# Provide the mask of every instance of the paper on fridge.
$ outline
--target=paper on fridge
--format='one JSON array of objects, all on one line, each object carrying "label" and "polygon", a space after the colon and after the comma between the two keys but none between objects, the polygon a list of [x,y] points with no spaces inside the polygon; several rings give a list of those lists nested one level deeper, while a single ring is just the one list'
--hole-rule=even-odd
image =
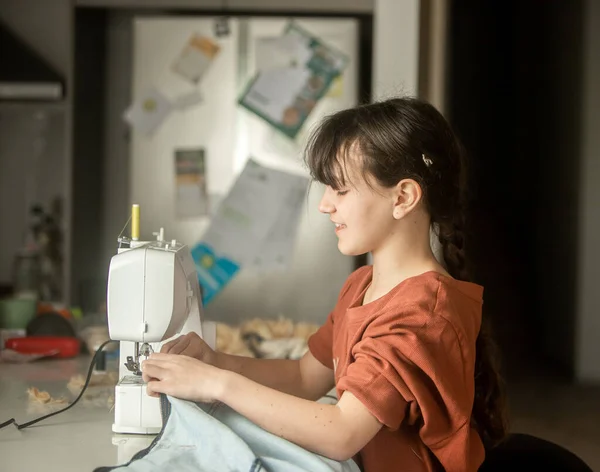
[{"label": "paper on fridge", "polygon": [[337,98],[342,97],[344,93],[344,76],[340,75],[333,80],[326,96],[326,97]]},{"label": "paper on fridge", "polygon": [[211,245],[201,242],[196,245],[191,251],[191,254],[196,266],[200,288],[202,293],[202,304],[207,305],[219,293],[220,293],[240,269],[240,265],[236,262],[226,256],[220,255]]},{"label": "paper on fridge", "polygon": [[126,111],[123,118],[135,129],[144,134],[149,135],[155,132],[157,128],[161,125],[171,112],[173,107],[169,99],[153,86],[140,95],[135,101]]},{"label": "paper on fridge", "polygon": [[303,46],[302,37],[291,34],[286,34],[279,36],[258,38],[256,42],[256,66],[259,71],[263,72],[275,69],[283,68],[296,67],[307,62],[310,58],[311,53],[307,48]]},{"label": "paper on fridge", "polygon": [[[282,212],[288,211],[287,205],[298,200],[299,191],[305,192],[308,184],[308,178],[283,171],[268,168],[250,159],[228,194],[221,202],[213,218],[200,243],[192,251],[198,270],[199,280],[203,287],[205,304],[222,289],[242,266],[252,267],[260,254],[271,267],[270,259],[264,256],[265,252],[277,259],[269,250],[269,237],[275,233],[278,254],[292,249],[298,220],[282,223],[290,227],[285,231],[274,227],[280,225]],[[290,208],[294,214],[298,214],[297,208]]]},{"label": "paper on fridge", "polygon": [[295,138],[307,118],[321,98],[326,95],[332,83],[344,70],[348,62],[348,57],[327,45],[322,41],[291,22],[279,41],[260,40],[257,59],[262,67],[247,87],[239,100],[240,104],[289,137]]},{"label": "paper on fridge", "polygon": [[281,202],[280,211],[276,220],[260,247],[259,247],[252,264],[252,268],[259,271],[287,269],[290,266],[294,250],[298,228],[302,215],[302,209],[305,208],[307,184],[305,180],[299,179],[292,182],[287,194]]},{"label": "paper on fridge", "polygon": [[252,263],[262,244],[266,239],[272,228],[277,222],[281,212],[289,202],[288,195],[302,186],[304,192],[308,184],[308,178],[261,165],[253,159],[249,159],[245,167],[228,194],[221,203],[201,241],[209,244],[241,265],[248,265]]},{"label": "paper on fridge", "polygon": [[209,209],[209,204],[206,186],[205,163],[205,153],[203,148],[197,149],[183,149],[175,150],[174,156],[175,164],[176,207],[175,210],[177,218],[202,217],[208,215]]},{"label": "paper on fridge", "polygon": [[194,33],[188,41],[181,52],[172,65],[172,70],[183,78],[192,83],[197,84],[208,69],[214,59],[220,51],[220,46],[210,38]]}]

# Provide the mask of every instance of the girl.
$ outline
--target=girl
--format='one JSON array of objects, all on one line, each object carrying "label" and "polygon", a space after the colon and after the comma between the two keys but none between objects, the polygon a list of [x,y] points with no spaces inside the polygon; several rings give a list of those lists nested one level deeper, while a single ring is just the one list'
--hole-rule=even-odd
[{"label": "girl", "polygon": [[[481,329],[482,287],[467,281],[464,250],[465,169],[462,151],[448,123],[434,107],[417,99],[399,98],[342,111],[327,118],[312,136],[305,157],[313,178],[326,186],[319,208],[334,223],[340,252],[347,255],[372,254],[373,263],[352,273],[341,290],[337,304],[322,327],[309,340],[309,350],[300,361],[243,358],[214,352],[194,333],[173,340],[144,363],[143,370],[150,394],[162,393],[199,402],[221,401],[265,429],[314,452],[340,461],[355,457],[364,471],[476,471],[484,460],[484,447],[500,441],[506,432],[498,375],[488,349],[489,341]],[[446,266],[441,265],[431,251],[430,230],[436,227]],[[335,386],[339,400],[335,406],[314,402]]]}]

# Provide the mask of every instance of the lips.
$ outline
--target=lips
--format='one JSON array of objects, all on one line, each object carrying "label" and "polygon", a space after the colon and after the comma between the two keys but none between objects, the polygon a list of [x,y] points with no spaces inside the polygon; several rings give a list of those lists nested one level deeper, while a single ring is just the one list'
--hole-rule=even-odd
[{"label": "lips", "polygon": [[335,226],[335,231],[337,232],[341,230],[346,228],[346,226],[345,224],[337,223],[334,222]]}]

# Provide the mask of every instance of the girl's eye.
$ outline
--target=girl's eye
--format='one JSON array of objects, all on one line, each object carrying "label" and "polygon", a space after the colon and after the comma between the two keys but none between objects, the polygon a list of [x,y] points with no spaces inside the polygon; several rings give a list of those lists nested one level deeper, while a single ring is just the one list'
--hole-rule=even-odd
[{"label": "girl's eye", "polygon": [[346,190],[339,190],[341,191],[337,191],[337,195],[341,196],[345,195],[350,191]]}]

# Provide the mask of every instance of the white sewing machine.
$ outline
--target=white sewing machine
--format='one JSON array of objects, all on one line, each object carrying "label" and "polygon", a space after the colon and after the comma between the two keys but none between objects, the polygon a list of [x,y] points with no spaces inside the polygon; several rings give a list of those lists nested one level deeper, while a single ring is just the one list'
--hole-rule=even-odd
[{"label": "white sewing machine", "polygon": [[140,369],[140,362],[153,351],[159,351],[162,344],[177,336],[193,331],[202,336],[209,345],[214,348],[216,333],[215,324],[203,325],[201,295],[195,265],[188,247],[174,240],[165,241],[163,227],[156,235],[156,241],[139,241],[139,205],[133,205],[132,212],[131,238],[119,238],[118,253],[111,259],[108,278],[107,305],[109,334],[111,339],[120,341],[119,381],[115,389],[115,418],[112,430],[117,433],[154,434],[159,432],[162,424],[159,399],[147,395]]}]

